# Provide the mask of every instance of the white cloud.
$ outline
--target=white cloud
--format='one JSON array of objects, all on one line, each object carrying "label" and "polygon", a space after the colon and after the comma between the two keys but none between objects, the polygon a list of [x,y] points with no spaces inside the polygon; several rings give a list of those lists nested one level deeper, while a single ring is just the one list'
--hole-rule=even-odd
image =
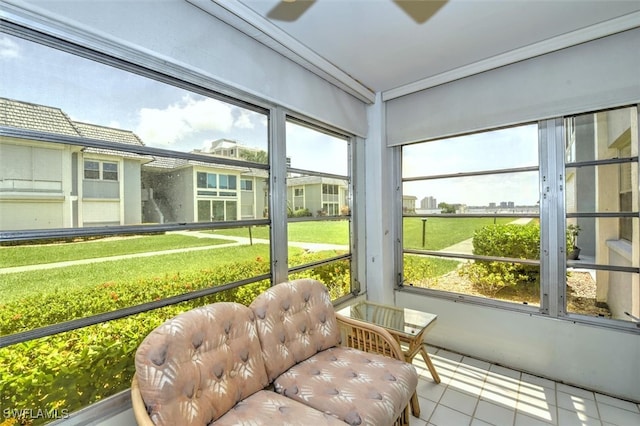
[{"label": "white cloud", "polygon": [[6,37],[0,37],[0,59],[7,59],[16,58],[20,56],[20,50],[18,44]]},{"label": "white cloud", "polygon": [[255,126],[252,120],[251,121],[252,116],[256,115],[256,113],[251,112],[247,110],[240,110],[240,112],[234,123],[234,127],[238,128],[247,129],[253,129]]},{"label": "white cloud", "polygon": [[191,96],[185,96],[183,99],[163,109],[149,108],[142,108],[139,113],[140,120],[136,132],[146,144],[154,146],[170,147],[196,133],[203,131],[215,131],[228,133],[233,126],[232,106],[209,98],[195,99]]}]

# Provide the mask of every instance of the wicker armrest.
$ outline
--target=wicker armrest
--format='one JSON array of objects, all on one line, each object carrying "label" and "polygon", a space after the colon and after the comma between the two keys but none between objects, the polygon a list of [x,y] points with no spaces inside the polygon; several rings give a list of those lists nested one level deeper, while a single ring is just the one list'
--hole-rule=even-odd
[{"label": "wicker armrest", "polygon": [[134,375],[132,382],[131,389],[131,399],[133,412],[137,423],[140,426],[155,426],[153,422],[150,418],[146,410],[146,407],[141,395],[138,382],[137,375]]},{"label": "wicker armrest", "polygon": [[372,353],[376,353],[400,360],[405,361],[403,353],[397,340],[385,329],[376,325],[344,316],[336,313],[337,320],[341,331],[342,345],[353,348]]}]

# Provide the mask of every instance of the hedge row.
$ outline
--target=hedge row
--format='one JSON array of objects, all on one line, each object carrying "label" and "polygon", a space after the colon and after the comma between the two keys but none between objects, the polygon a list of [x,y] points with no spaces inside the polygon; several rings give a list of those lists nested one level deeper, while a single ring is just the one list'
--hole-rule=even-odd
[{"label": "hedge row", "polygon": [[[242,287],[121,319],[18,344],[0,349],[0,415],[13,414],[0,425],[23,424],[45,424],[48,420],[44,416],[34,419],[32,414],[43,412],[72,412],[129,387],[135,370],[133,362],[135,351],[144,337],[163,322],[179,313],[202,305],[219,301],[234,301],[247,305],[269,286],[269,282],[264,281]],[[2,335],[10,334],[164,298],[191,291],[216,286],[269,272],[269,263],[258,260],[225,265],[214,270],[205,270],[198,273],[176,274],[127,282],[106,282],[82,291],[60,291],[35,297],[27,297],[17,302],[0,305],[0,327]],[[334,298],[344,294],[349,290],[349,261],[338,261],[293,275],[291,279],[303,276],[315,278],[327,283]],[[304,255],[305,259],[295,259],[297,263],[305,263],[321,259],[316,255]]]},{"label": "hedge row", "polygon": [[[473,238],[473,254],[478,255],[513,258],[518,259],[540,259],[540,228],[538,222],[531,222],[525,225],[511,224],[499,224],[486,226],[476,231]],[[505,287],[528,286],[539,288],[540,272],[538,265],[492,261],[483,261],[477,260],[462,269],[462,273],[466,274],[480,291],[488,295],[494,295]]]}]

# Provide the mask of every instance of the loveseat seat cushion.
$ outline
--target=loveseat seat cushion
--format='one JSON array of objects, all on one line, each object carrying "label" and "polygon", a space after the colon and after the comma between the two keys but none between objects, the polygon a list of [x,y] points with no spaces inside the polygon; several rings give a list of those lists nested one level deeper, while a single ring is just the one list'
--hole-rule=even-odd
[{"label": "loveseat seat cushion", "polygon": [[255,324],[255,316],[249,308],[238,303],[222,302],[201,307],[182,313],[153,330],[143,341],[136,352],[135,363],[140,392],[150,417],[156,425],[206,425],[222,416],[239,401],[253,394],[268,385]]},{"label": "loveseat seat cushion", "polygon": [[257,328],[261,343],[266,369],[270,382],[292,366],[325,349],[338,345],[340,341],[340,333],[334,309],[327,288],[320,281],[309,279],[299,279],[293,281],[277,284],[258,296],[250,306],[256,316]]},{"label": "loveseat seat cushion", "polygon": [[321,412],[301,403],[271,391],[265,390],[258,392],[239,402],[229,411],[210,425],[221,426],[272,426],[276,425],[289,426],[345,426],[345,423],[335,417]]},{"label": "loveseat seat cushion", "polygon": [[294,366],[276,379],[274,383],[277,392],[324,412],[329,412],[350,425],[391,425],[402,412],[416,389],[418,381],[417,372],[411,364],[381,355],[369,353],[346,347],[335,347],[321,352]]}]

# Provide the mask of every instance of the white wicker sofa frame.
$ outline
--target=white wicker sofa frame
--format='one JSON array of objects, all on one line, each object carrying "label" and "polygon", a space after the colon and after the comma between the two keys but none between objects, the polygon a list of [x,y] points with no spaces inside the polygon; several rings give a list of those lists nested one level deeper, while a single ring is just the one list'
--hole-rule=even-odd
[{"label": "white wicker sofa frame", "polygon": [[379,327],[337,315],[333,307],[326,286],[309,278],[277,284],[259,295],[249,307],[231,302],[214,303],[179,314],[151,332],[140,345],[135,356],[136,373],[131,387],[133,412],[139,425],[345,425],[409,425],[409,402],[417,387],[418,377],[415,368],[404,360],[399,345],[387,331]]}]

